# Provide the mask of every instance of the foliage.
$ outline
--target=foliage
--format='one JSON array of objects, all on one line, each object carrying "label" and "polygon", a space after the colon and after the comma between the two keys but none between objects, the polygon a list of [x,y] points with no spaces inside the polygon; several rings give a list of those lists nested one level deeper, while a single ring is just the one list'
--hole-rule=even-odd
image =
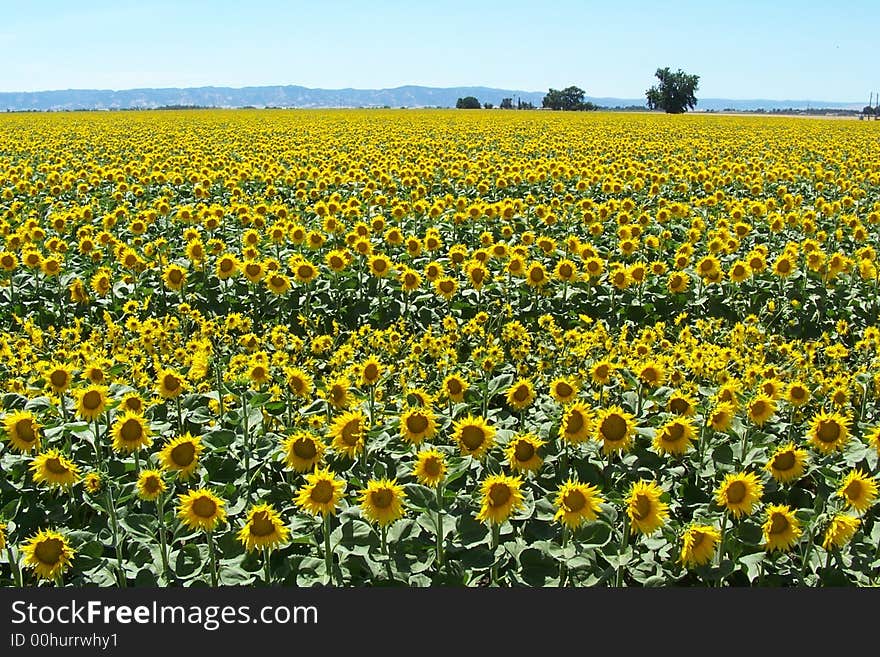
[{"label": "foliage", "polygon": [[585,91],[575,86],[570,86],[562,90],[558,90],[551,88],[542,100],[542,107],[555,110],[578,111],[588,111],[598,109],[595,105],[589,102],[584,102]]},{"label": "foliage", "polygon": [[479,101],[476,97],[470,96],[466,96],[457,100],[456,105],[456,109],[480,109],[481,105]]},{"label": "foliage", "polygon": [[660,109],[668,113],[678,114],[686,112],[688,108],[693,109],[697,103],[695,95],[699,82],[699,76],[694,74],[688,74],[679,69],[672,73],[668,67],[656,70],[655,77],[659,78],[659,83],[646,90],[647,102],[649,109]]}]

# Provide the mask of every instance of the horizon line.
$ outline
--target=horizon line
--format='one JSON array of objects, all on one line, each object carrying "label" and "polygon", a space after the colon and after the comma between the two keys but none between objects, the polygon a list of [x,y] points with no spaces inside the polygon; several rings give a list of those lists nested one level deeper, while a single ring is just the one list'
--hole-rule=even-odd
[{"label": "horizon line", "polygon": [[[258,84],[237,86],[212,84],[184,86],[160,86],[115,88],[77,87],[31,90],[0,90],[0,94],[33,94],[83,91],[88,92],[106,92],[117,93],[135,91],[146,91],[204,89],[228,89],[232,90],[259,89],[278,87],[298,87],[306,90],[335,92],[348,91],[392,91],[410,87],[435,90],[468,89],[487,89],[499,91],[512,91],[533,94],[547,93],[543,91],[516,89],[474,84],[449,86],[434,86],[412,83],[399,85],[392,87],[339,87],[335,88],[317,87],[309,87],[301,84],[287,83],[285,84]],[[858,100],[818,100],[810,98],[729,97],[723,96],[706,96],[702,100],[760,101],[781,102],[792,102],[855,104],[862,102]],[[627,100],[636,100],[636,97],[598,95],[585,92],[588,97]],[[874,96],[880,96],[876,91]]]}]

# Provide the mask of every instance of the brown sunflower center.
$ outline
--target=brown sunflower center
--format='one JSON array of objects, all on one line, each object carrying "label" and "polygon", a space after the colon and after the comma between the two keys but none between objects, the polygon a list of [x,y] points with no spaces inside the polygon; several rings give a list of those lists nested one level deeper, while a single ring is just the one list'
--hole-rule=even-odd
[{"label": "brown sunflower center", "polygon": [[165,389],[170,392],[174,392],[178,390],[180,386],[180,381],[178,377],[172,374],[166,374],[163,378],[162,383]]},{"label": "brown sunflower center", "polygon": [[690,407],[688,401],[682,398],[675,398],[670,401],[669,407],[671,412],[681,415],[687,413]]},{"label": "brown sunflower center", "polygon": [[179,284],[182,280],[182,271],[175,269],[169,271],[169,279],[174,285]]},{"label": "brown sunflower center", "polygon": [[784,532],[789,528],[790,524],[787,518],[783,514],[777,513],[772,516],[770,529],[769,530],[769,534],[774,535],[780,534]]},{"label": "brown sunflower center", "polygon": [[566,433],[571,434],[575,434],[582,430],[585,424],[585,419],[582,412],[578,410],[572,410],[570,413],[566,423]]},{"label": "brown sunflower center", "polygon": [[427,430],[429,423],[428,418],[421,414],[415,414],[408,416],[405,423],[408,431],[414,434],[421,434]]},{"label": "brown sunflower center", "polygon": [[212,518],[217,511],[217,503],[208,496],[200,496],[193,501],[192,506],[192,510],[195,515],[204,518]]},{"label": "brown sunflower center", "polygon": [[676,423],[666,428],[666,430],[661,434],[661,439],[666,442],[670,442],[674,443],[682,440],[685,434],[685,428],[682,424]]},{"label": "brown sunflower center", "polygon": [[50,376],[50,380],[52,385],[57,388],[61,388],[67,385],[69,378],[67,372],[63,370],[54,370]]},{"label": "brown sunflower center", "polygon": [[436,457],[432,456],[425,459],[423,463],[423,471],[431,478],[439,476],[442,470],[442,462]]},{"label": "brown sunflower center", "polygon": [[24,418],[17,421],[15,425],[15,430],[20,440],[29,443],[36,441],[36,434],[33,421],[29,418]]},{"label": "brown sunflower center", "polygon": [[364,369],[364,378],[368,381],[375,381],[379,375],[379,371],[378,366],[374,363],[369,363]]},{"label": "brown sunflower center", "polygon": [[389,507],[393,500],[393,493],[390,489],[384,488],[372,492],[371,499],[373,506],[380,509],[385,509]]},{"label": "brown sunflower center", "polygon": [[616,413],[612,413],[603,420],[600,429],[604,439],[610,442],[619,442],[626,436],[627,426],[626,420],[620,415]]},{"label": "brown sunflower center", "polygon": [[582,510],[586,504],[586,499],[582,492],[578,490],[571,490],[563,497],[563,506],[570,512],[578,512]]},{"label": "brown sunflower center", "polygon": [[331,482],[327,480],[320,480],[313,486],[310,497],[315,502],[319,504],[326,504],[332,499],[333,493],[333,486]]},{"label": "brown sunflower center", "polygon": [[762,417],[765,413],[767,409],[766,403],[762,400],[758,400],[753,402],[750,408],[753,417]]},{"label": "brown sunflower center", "polygon": [[650,516],[652,508],[652,503],[650,498],[646,495],[642,494],[638,494],[636,497],[632,512],[633,517],[637,520],[643,520]]},{"label": "brown sunflower center", "polygon": [[305,460],[311,460],[317,455],[317,449],[312,439],[305,437],[299,437],[293,444],[293,453],[299,458]]},{"label": "brown sunflower center", "polygon": [[134,418],[128,418],[123,424],[120,430],[120,434],[122,439],[127,442],[133,442],[141,440],[143,436],[143,428],[140,422]]},{"label": "brown sunflower center", "polygon": [[61,462],[59,458],[55,457],[46,460],[45,465],[46,469],[52,473],[58,475],[64,475],[68,473],[69,469]]},{"label": "brown sunflower center", "polygon": [[733,481],[728,487],[726,493],[726,498],[730,504],[739,504],[745,499],[747,492],[747,486],[741,481]]},{"label": "brown sunflower center", "polygon": [[190,442],[183,442],[172,449],[170,453],[171,460],[179,467],[184,468],[192,464],[196,454],[195,446]]},{"label": "brown sunflower center", "polygon": [[360,419],[354,419],[347,422],[342,429],[341,436],[343,442],[349,446],[353,446],[357,444],[360,438],[361,432]]},{"label": "brown sunflower center", "polygon": [[821,441],[827,443],[833,443],[840,437],[841,431],[840,425],[835,420],[823,420],[819,422],[817,433],[817,438]]},{"label": "brown sunflower center", "polygon": [[862,483],[857,480],[853,480],[848,484],[844,490],[846,497],[851,500],[856,500],[860,498],[862,493]]},{"label": "brown sunflower center", "polygon": [[520,440],[516,445],[514,452],[517,460],[521,462],[526,462],[533,458],[535,454],[535,448],[532,444],[525,440]]},{"label": "brown sunflower center", "polygon": [[158,476],[153,475],[153,476],[146,477],[143,481],[143,487],[145,491],[149,494],[154,494],[160,491],[161,487],[161,481]]},{"label": "brown sunflower center", "polygon": [[527,400],[529,396],[529,388],[525,385],[521,385],[514,390],[513,398],[518,402],[523,402]]},{"label": "brown sunflower center", "polygon": [[696,549],[706,540],[706,536],[702,531],[697,531],[692,534],[692,549]]},{"label": "brown sunflower center", "polygon": [[510,499],[512,495],[508,485],[501,483],[496,483],[491,486],[489,493],[490,504],[497,507],[506,504]]},{"label": "brown sunflower center", "polygon": [[250,527],[250,533],[255,536],[262,537],[272,534],[275,530],[275,526],[271,519],[267,511],[258,511],[252,516]]},{"label": "brown sunflower center", "polygon": [[447,389],[449,393],[453,395],[457,395],[461,393],[462,389],[461,383],[458,380],[452,379],[447,382]]},{"label": "brown sunflower center", "polygon": [[557,396],[564,398],[568,398],[575,392],[572,386],[565,382],[557,382],[555,389]]},{"label": "brown sunflower center", "polygon": [[480,447],[485,442],[485,433],[481,427],[474,425],[466,425],[461,432],[461,440],[468,449],[474,450]]},{"label": "brown sunflower center", "polygon": [[454,282],[446,280],[448,281],[443,281],[439,283],[440,290],[444,293],[451,293],[453,290]]},{"label": "brown sunflower center", "polygon": [[780,471],[787,471],[793,468],[796,463],[796,458],[793,451],[786,451],[775,456],[772,464],[773,468]]},{"label": "brown sunflower center", "polygon": [[102,401],[101,394],[98,392],[93,390],[85,393],[82,399],[82,403],[84,408],[90,411],[94,411],[100,407]]},{"label": "brown sunflower center", "polygon": [[41,541],[35,546],[34,553],[38,560],[43,563],[49,565],[56,565],[60,560],[64,550],[64,546],[62,540],[55,538],[49,538]]}]

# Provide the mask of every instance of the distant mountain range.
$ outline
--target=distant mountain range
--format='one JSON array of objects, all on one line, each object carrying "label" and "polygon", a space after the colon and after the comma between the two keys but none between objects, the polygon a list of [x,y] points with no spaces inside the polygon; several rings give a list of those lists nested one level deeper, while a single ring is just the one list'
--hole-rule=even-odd
[{"label": "distant mountain range", "polygon": [[[507,97],[540,106],[546,92],[511,90],[483,87],[438,88],[421,86],[405,86],[388,89],[316,89],[299,86],[288,86],[161,88],[151,88],[124,90],[89,90],[85,89],[25,92],[0,92],[0,110],[20,111],[29,110],[45,111],[74,110],[145,109],[171,106],[232,107],[331,108],[424,107],[454,107],[458,98],[474,95],[481,103],[491,103],[496,107]],[[699,100],[696,109],[718,111],[729,109],[741,111],[761,109],[769,110],[824,108],[833,109],[861,109],[864,103],[805,100],[742,100],[706,98]],[[584,99],[602,107],[645,107],[645,98],[588,97]]]}]

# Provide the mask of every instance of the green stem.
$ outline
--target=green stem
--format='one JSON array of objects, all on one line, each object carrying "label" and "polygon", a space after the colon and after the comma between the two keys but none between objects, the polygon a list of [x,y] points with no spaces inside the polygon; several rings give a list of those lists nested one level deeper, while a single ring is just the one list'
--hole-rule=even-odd
[{"label": "green stem", "polygon": [[722,519],[718,552],[717,557],[717,565],[719,568],[719,576],[717,586],[722,588],[723,582],[723,578],[720,574],[720,567],[724,557],[725,542],[728,519],[728,513],[725,509]]},{"label": "green stem", "polygon": [[14,576],[14,582],[17,581],[19,588],[24,586],[22,569],[20,567],[12,551],[11,545],[8,542],[6,546],[7,555],[12,573]]},{"label": "green stem", "polygon": [[491,528],[491,543],[492,563],[490,577],[490,582],[492,586],[498,586],[498,566],[496,558],[496,554],[499,542],[500,526],[496,523],[492,523]]},{"label": "green stem", "polygon": [[436,525],[437,531],[436,546],[438,570],[442,570],[444,563],[443,545],[444,541],[443,534],[443,521],[442,490],[443,486],[441,482],[437,487],[436,494],[437,506]]},{"label": "green stem", "polygon": [[211,572],[211,580],[213,588],[218,586],[218,575],[216,559],[216,555],[212,532],[208,531],[206,534],[207,539]]},{"label": "green stem", "polygon": [[333,582],[333,554],[331,549],[330,534],[331,514],[325,512],[323,522],[323,535],[324,545],[325,567],[329,582],[332,586]]},{"label": "green stem", "polygon": [[389,580],[393,579],[388,547],[387,536],[387,525],[381,525],[381,549],[385,559],[387,575]]},{"label": "green stem", "polygon": [[111,522],[111,529],[117,560],[118,577],[120,588],[126,588],[126,577],[124,572],[121,546],[118,535],[118,524],[114,500],[113,499],[111,483],[108,476],[105,488],[105,497]]},{"label": "green stem", "polygon": [[560,560],[559,577],[559,587],[564,587],[567,576],[567,566],[565,552],[569,537],[569,530],[567,525],[563,525],[562,534],[562,551],[563,553]]},{"label": "green stem", "polygon": [[249,503],[251,499],[251,485],[249,476],[250,468],[250,453],[251,449],[250,440],[250,435],[248,423],[248,413],[246,391],[241,394],[242,416],[242,423],[245,451],[244,449],[245,467],[245,478],[247,481],[247,499]]},{"label": "green stem", "polygon": [[178,435],[183,435],[183,428],[182,413],[181,406],[180,397],[179,395],[175,398],[176,406],[177,417],[178,431]]},{"label": "green stem", "polygon": [[618,550],[618,559],[615,582],[615,588],[621,587],[622,581],[622,568],[621,559],[624,549],[629,542],[630,532],[629,516],[624,513],[624,528]]},{"label": "green stem", "polygon": [[159,532],[162,563],[162,574],[167,578],[169,570],[167,548],[166,530],[164,520],[164,495],[160,495],[157,501],[157,506],[158,526]]},{"label": "green stem", "polygon": [[263,550],[264,574],[264,580],[266,585],[269,586],[271,585],[271,569],[270,560],[271,550],[267,548]]}]

